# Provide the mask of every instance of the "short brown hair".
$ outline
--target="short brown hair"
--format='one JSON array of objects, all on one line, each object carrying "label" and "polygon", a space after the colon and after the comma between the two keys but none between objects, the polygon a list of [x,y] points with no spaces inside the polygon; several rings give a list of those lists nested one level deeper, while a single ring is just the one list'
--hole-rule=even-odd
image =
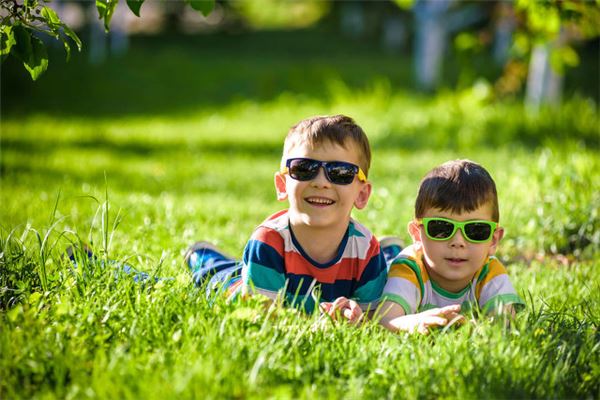
[{"label": "short brown hair", "polygon": [[437,208],[441,210],[448,210],[455,213],[470,212],[488,203],[492,204],[492,218],[494,222],[499,222],[499,211],[497,193],[495,182],[485,168],[478,164],[469,160],[453,160],[445,163],[433,169],[422,179],[415,204],[415,218],[422,218],[427,210],[431,208]]},{"label": "short brown hair", "polygon": [[327,142],[345,147],[347,146],[349,140],[354,142],[359,149],[360,167],[367,176],[370,167],[371,157],[370,145],[367,137],[363,130],[358,126],[352,118],[342,115],[335,115],[333,116],[318,116],[305,119],[301,121],[291,128],[285,138],[282,163],[285,163],[285,157],[295,146],[302,145],[307,145],[311,148]]}]

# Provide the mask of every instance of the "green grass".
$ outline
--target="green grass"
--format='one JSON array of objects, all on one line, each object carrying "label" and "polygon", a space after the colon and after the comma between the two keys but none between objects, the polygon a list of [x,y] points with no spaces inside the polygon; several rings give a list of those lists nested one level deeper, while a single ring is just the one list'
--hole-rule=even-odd
[{"label": "green grass", "polygon": [[[600,394],[600,285],[598,260],[600,244],[600,144],[598,105],[583,96],[568,97],[560,110],[544,110],[538,115],[527,115],[519,102],[491,102],[482,86],[427,97],[411,91],[409,61],[383,55],[361,43],[340,44],[337,37],[323,39],[316,50],[291,33],[275,39],[259,34],[244,39],[221,37],[199,41],[135,39],[129,56],[91,67],[81,56],[63,65],[59,55],[39,82],[30,85],[11,64],[3,64],[0,206],[0,398],[266,398],[327,397],[338,398],[598,398]],[[487,320],[456,330],[419,337],[390,334],[373,323],[357,329],[279,309],[266,316],[258,303],[208,305],[180,263],[185,248],[195,240],[206,239],[239,256],[255,225],[286,204],[276,202],[272,179],[279,162],[283,137],[290,125],[309,115],[343,113],[353,116],[369,135],[374,151],[370,176],[375,188],[368,208],[354,215],[379,236],[395,234],[408,241],[406,230],[420,178],[433,166],[449,159],[466,157],[482,163],[494,176],[499,190],[502,225],[507,229],[498,254],[507,263],[515,287],[528,304],[511,331]],[[67,244],[91,241],[100,257],[125,261],[150,274],[175,277],[174,281],[142,285],[116,278],[112,267],[86,262],[75,270],[62,257]]]}]

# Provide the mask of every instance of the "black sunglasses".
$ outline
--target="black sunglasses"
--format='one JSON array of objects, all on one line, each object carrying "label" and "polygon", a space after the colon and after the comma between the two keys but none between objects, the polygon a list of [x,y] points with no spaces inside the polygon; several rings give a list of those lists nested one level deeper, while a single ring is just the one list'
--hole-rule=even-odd
[{"label": "black sunglasses", "polygon": [[323,167],[326,176],[329,181],[335,184],[342,185],[347,185],[352,183],[356,175],[358,175],[358,179],[363,182],[367,181],[366,176],[360,167],[352,163],[341,161],[322,161],[306,158],[291,158],[286,160],[286,167],[282,169],[281,173],[289,173],[290,177],[299,181],[306,181],[314,179],[318,174],[320,168]]}]

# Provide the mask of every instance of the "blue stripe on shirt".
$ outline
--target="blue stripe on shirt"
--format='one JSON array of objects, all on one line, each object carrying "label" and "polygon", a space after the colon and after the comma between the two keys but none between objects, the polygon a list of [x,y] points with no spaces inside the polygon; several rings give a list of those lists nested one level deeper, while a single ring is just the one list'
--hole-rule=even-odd
[{"label": "blue stripe on shirt", "polygon": [[276,272],[281,274],[285,274],[284,263],[283,257],[271,246],[259,240],[251,239],[248,242],[244,250],[243,259],[243,264],[248,265],[251,263],[256,263],[272,269]]}]

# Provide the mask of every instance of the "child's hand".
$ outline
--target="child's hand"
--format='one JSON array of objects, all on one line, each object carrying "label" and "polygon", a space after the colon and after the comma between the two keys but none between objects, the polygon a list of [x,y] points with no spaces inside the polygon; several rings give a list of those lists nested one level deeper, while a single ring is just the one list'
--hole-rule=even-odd
[{"label": "child's hand", "polygon": [[398,330],[412,333],[416,332],[425,335],[429,333],[431,329],[439,327],[445,326],[450,322],[455,323],[464,318],[459,313],[461,308],[460,305],[445,306],[447,307],[436,308],[416,314],[405,315],[390,321],[391,325]]},{"label": "child's hand", "polygon": [[363,312],[356,301],[343,297],[339,297],[333,302],[322,302],[319,306],[322,312],[330,316],[333,320],[337,320],[339,318],[345,319],[354,324],[359,322],[362,320]]}]

